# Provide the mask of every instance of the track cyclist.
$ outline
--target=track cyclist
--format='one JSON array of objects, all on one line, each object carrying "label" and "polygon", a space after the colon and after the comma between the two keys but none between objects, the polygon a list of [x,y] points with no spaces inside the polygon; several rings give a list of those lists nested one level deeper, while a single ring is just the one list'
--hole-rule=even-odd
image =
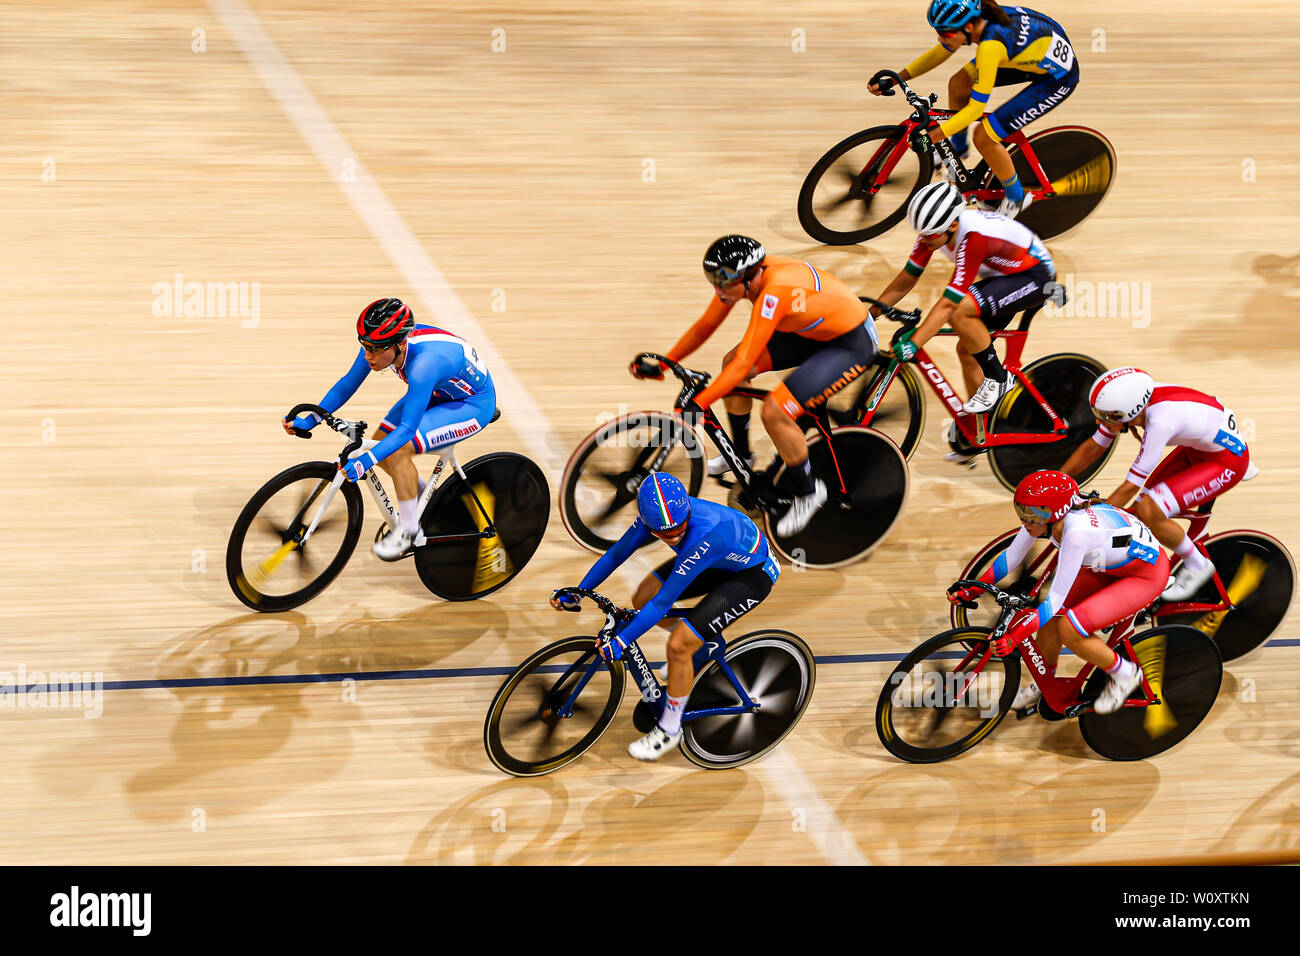
[{"label": "track cyclist", "polygon": [[934,182],[919,190],[908,204],[908,221],[919,237],[902,270],[876,298],[887,305],[895,305],[913,289],[937,249],[956,263],[953,274],[942,296],[919,325],[901,330],[892,343],[893,355],[901,361],[913,361],[919,348],[945,325],[950,325],[960,338],[957,350],[965,383],[972,396],[962,407],[968,413],[989,412],[1015,383],[996,354],[989,329],[1005,329],[1014,315],[1048,299],[1056,278],[1055,266],[1043,242],[1025,226],[996,213],[967,209],[959,190],[948,182]]},{"label": "track cyclist", "polygon": [[[614,546],[591,567],[579,586],[594,589],[653,536],[677,552],[676,556],[660,565],[641,582],[632,601],[639,614],[629,622],[601,635],[600,654],[608,661],[618,661],[627,646],[657,624],[670,631],[667,647],[668,672],[666,705],[657,725],[645,736],[629,744],[628,753],[638,760],[654,761],[679,745],[682,739],[681,719],[694,679],[693,655],[706,641],[721,636],[723,629],[766,599],[781,571],[764,535],[746,515],[734,509],[689,496],[681,482],[670,474],[652,472],[643,482],[638,491],[638,517]],[[678,599],[704,595],[703,599],[674,625],[663,619]],[[557,610],[576,609],[576,598],[568,602],[553,595],[550,602]]]},{"label": "track cyclist", "polygon": [[[1248,447],[1241,435],[1235,413],[1212,396],[1193,389],[1156,382],[1148,373],[1130,366],[1107,371],[1094,384],[1089,399],[1099,426],[1091,441],[1080,445],[1061,469],[1069,474],[1076,473],[1101,456],[1118,435],[1132,428],[1140,429],[1141,448],[1123,483],[1106,500],[1112,505],[1125,508],[1136,493],[1135,512],[1163,544],[1183,560],[1163,596],[1166,601],[1187,601],[1214,574],[1214,565],[1196,549],[1187,533],[1168,516],[1212,500],[1253,474]],[[1178,446],[1161,461],[1160,456],[1168,445]]]},{"label": "track cyclist", "polygon": [[[448,331],[431,326],[417,325],[412,310],[398,298],[384,298],[368,304],[357,319],[356,329],[361,348],[351,367],[318,403],[332,414],[345,404],[371,372],[391,368],[407,386],[406,394],[394,404],[371,437],[381,441],[370,450],[349,460],[344,469],[347,479],[355,482],[376,464],[393,479],[398,506],[399,524],[374,543],[372,551],[383,560],[395,561],[411,553],[419,538],[417,506],[424,484],[414,462],[414,455],[437,450],[481,431],[490,422],[497,405],[492,377],[473,346]],[[320,422],[315,413],[282,423],[287,432],[293,427],[310,429]]]},{"label": "track cyclist", "polygon": [[[1034,10],[1017,6],[1003,7],[991,0],[933,0],[928,7],[927,22],[938,34],[939,42],[898,73],[905,81],[932,70],[964,45],[975,44],[975,57],[954,74],[948,84],[949,107],[956,113],[928,131],[931,140],[950,137],[954,151],[961,157],[968,151],[967,127],[979,120],[973,135],[974,144],[1006,191],[998,212],[1014,219],[1028,205],[1032,195],[1025,192],[1002,140],[1059,106],[1078,86],[1079,66],[1066,32],[1056,21]],[[994,87],[1025,83],[1029,85],[992,112],[984,112]],[[883,90],[873,81],[868,91],[879,96]]]},{"label": "track cyclist", "polygon": [[[1035,608],[1021,609],[993,648],[999,656],[1007,656],[1036,629],[1047,672],[1054,675],[1062,643],[1084,660],[1103,670],[1111,677],[1094,703],[1096,713],[1106,715],[1118,710],[1143,677],[1140,667],[1109,648],[1104,640],[1092,635],[1145,608],[1159,597],[1169,578],[1170,561],[1142,521],[1112,505],[1083,498],[1074,479],[1061,472],[1045,470],[1032,473],[1021,481],[1014,495],[1014,507],[1022,526],[1016,537],[979,579],[993,585],[1025,560],[1034,539],[1050,537],[1060,552],[1049,595]],[[1038,702],[1040,691],[1034,683],[1021,688],[1012,704],[1017,710]],[[975,600],[982,592],[975,588],[954,589],[948,590],[951,602]]]},{"label": "track cyclist", "polygon": [[[827,500],[826,485],[812,476],[807,441],[796,421],[805,411],[816,413],[834,394],[868,371],[878,348],[876,330],[863,303],[840,279],[806,262],[768,254],[758,241],[744,236],[729,235],[716,240],[706,251],[702,267],[716,293],[701,317],[666,354],[678,363],[704,344],[742,298],[753,302],[749,325],[741,342],[726,355],[720,374],[694,400],[700,410],[722,397],[727,412],[733,444],[738,454],[753,461],[748,434],[752,399],[727,394],[740,384],[766,371],[796,369],[764,399],[760,417],[787,468],[786,475],[795,500],[776,526],[782,537],[800,533]],[[709,461],[709,474],[722,474],[726,464],[719,458]],[[636,377],[646,377],[644,368],[635,363],[629,368]]]}]

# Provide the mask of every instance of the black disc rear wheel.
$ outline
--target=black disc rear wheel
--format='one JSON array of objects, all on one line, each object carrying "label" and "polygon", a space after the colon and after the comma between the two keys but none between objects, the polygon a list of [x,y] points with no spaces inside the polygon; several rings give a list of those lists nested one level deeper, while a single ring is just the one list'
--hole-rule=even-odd
[{"label": "black disc rear wheel", "polygon": [[[1074,353],[1059,353],[1036,360],[1024,369],[1024,374],[1067,425],[1068,432],[1055,442],[1001,445],[990,449],[988,456],[993,473],[1006,488],[1013,491],[1025,476],[1041,469],[1059,469],[1079,445],[1090,439],[1097,427],[1089,403],[1089,392],[1094,382],[1106,369],[1096,359]],[[990,434],[1025,433],[1052,434],[1051,420],[1028,390],[1018,383],[1004,398],[991,417]],[[1114,442],[1099,459],[1076,477],[1082,486],[1103,468],[1114,449]]]},{"label": "black disc rear wheel", "polygon": [[[1260,532],[1232,531],[1212,537],[1205,545],[1234,606],[1232,610],[1174,615],[1156,614],[1161,624],[1184,624],[1196,628],[1214,640],[1225,663],[1241,658],[1263,644],[1274,634],[1289,612],[1294,599],[1296,571],[1291,555],[1279,541]],[[1194,603],[1218,604],[1221,600],[1212,580],[1190,599]]]},{"label": "black disc rear wheel", "polygon": [[[1162,703],[1143,707],[1125,707],[1105,717],[1090,711],[1079,718],[1081,733],[1091,748],[1103,756],[1116,760],[1136,760],[1148,758],[1171,748],[1195,730],[1208,714],[1216,701],[1222,678],[1222,662],[1214,642],[1200,631],[1190,627],[1163,625],[1136,635],[1132,641],[1133,649],[1153,692]],[[1087,680],[1080,699],[1096,699],[1108,677],[1098,669]],[[1140,687],[1130,695],[1130,700],[1143,698]]]},{"label": "black disc rear wheel", "polygon": [[[436,492],[421,517],[422,529],[430,542],[416,549],[414,561],[421,580],[430,591],[450,602],[480,598],[504,586],[527,565],[543,538],[549,519],[550,504],[548,482],[538,466],[531,460],[515,453],[499,452],[479,457],[463,467],[470,486],[455,472]],[[439,536],[474,534],[485,529],[489,516],[497,533],[491,537],[455,541],[437,540]]]},{"label": "black disc rear wheel", "polygon": [[[909,474],[906,461],[895,443],[872,429],[853,426],[831,429],[834,455],[821,433],[808,440],[813,477],[825,482],[829,498],[802,532],[787,537],[776,534],[779,516],[766,516],[767,535],[782,556],[805,567],[830,568],[860,560],[885,539],[902,513],[909,487]],[[778,485],[785,470],[783,464],[776,477]]]},{"label": "black disc rear wheel", "polygon": [[[797,636],[785,631],[768,630],[750,633],[729,644],[724,658],[747,694],[761,705],[756,712],[705,717],[684,723],[683,752],[687,759],[702,767],[714,769],[738,767],[762,756],[782,741],[799,721],[810,702],[817,676],[813,651]],[[688,710],[735,706],[742,702],[721,667],[711,661],[698,675],[690,695]]]}]

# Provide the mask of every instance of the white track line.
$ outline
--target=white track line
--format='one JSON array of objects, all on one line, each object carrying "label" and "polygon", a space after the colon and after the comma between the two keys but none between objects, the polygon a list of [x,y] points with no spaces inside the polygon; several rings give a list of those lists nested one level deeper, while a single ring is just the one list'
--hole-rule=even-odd
[{"label": "white track line", "polygon": [[[504,416],[554,483],[564,464],[557,451],[561,446],[551,424],[463,302],[294,69],[264,29],[255,13],[241,0],[207,0],[233,42],[241,50],[266,87],[405,280],[415,292],[426,314],[477,347],[493,376]],[[344,181],[341,176],[346,161],[355,161],[355,180]]]},{"label": "white track line", "polygon": [[[408,284],[413,288],[426,312],[474,344],[485,359],[502,399],[500,403],[512,426],[554,482],[564,464],[555,450],[561,447],[553,426],[460,298],[302,80],[266,32],[254,12],[241,0],[206,0],[229,35]],[[780,750],[764,759],[761,769],[765,778],[780,791],[790,807],[803,807],[809,812],[808,833],[829,862],[861,865],[866,863],[852,838],[791,755]],[[340,175],[346,160],[355,162],[355,181],[343,181]]]}]

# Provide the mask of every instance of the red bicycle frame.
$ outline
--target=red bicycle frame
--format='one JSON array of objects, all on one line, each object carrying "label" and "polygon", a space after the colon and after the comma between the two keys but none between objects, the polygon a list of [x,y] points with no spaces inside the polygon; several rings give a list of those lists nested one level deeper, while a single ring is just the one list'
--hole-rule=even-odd
[{"label": "red bicycle frame", "polygon": [[[864,166],[860,174],[867,197],[874,197],[887,181],[904,153],[910,149],[912,135],[918,130],[923,128],[921,123],[912,116],[900,124],[900,134],[897,140],[886,140]],[[1057,193],[1052,188],[1050,180],[1023,132],[1018,129],[1003,141],[1008,148],[1014,147],[1020,150],[1041,187],[1025,190],[1037,200],[1054,197]],[[965,199],[986,202],[1002,199],[1005,193],[1003,189],[962,188]],[[941,120],[953,116],[953,110],[930,110],[932,120]],[[867,177],[873,168],[875,173],[868,182]]]},{"label": "red bicycle frame", "polygon": [[[962,400],[923,348],[918,351],[915,360],[925,379],[938,398],[952,413],[957,426],[969,444],[983,448],[999,446],[1057,442],[1068,433],[1068,425],[1022,372],[1021,359],[1028,334],[1023,318],[1021,327],[1014,330],[989,330],[992,340],[1006,340],[1004,367],[1034,399],[1048,417],[1052,427],[1052,432],[1002,432],[990,435],[987,425],[990,412],[970,413],[964,411]],[[896,358],[892,360],[869,396],[861,425],[869,427],[885,391],[896,377],[899,364]],[[945,327],[935,334],[941,336],[955,336],[957,332]]]}]

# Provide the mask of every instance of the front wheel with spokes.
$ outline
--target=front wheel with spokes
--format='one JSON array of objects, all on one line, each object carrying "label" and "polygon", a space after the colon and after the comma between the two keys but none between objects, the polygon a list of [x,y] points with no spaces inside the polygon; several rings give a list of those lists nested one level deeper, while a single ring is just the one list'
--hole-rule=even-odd
[{"label": "front wheel with spokes", "polygon": [[[902,220],[911,194],[931,180],[932,160],[929,154],[919,155],[902,141],[904,128],[896,124],[875,127],[853,134],[831,148],[810,170],[800,190],[797,207],[800,224],[812,238],[830,245],[848,245],[865,241],[882,234]],[[889,167],[886,179],[878,188],[873,187],[882,170]]]},{"label": "front wheel with spokes", "polygon": [[560,509],[564,525],[576,542],[593,551],[603,552],[611,548],[635,516],[635,500],[640,484],[651,470],[672,474],[681,479],[692,497],[699,493],[704,477],[704,455],[694,430],[683,426],[676,418],[658,411],[634,412],[596,429],[578,445],[566,466],[561,484]]},{"label": "front wheel with spokes", "polygon": [[[226,574],[234,595],[245,605],[257,611],[275,612],[293,609],[319,594],[338,575],[352,555],[360,535],[364,511],[361,493],[354,483],[346,482],[335,492],[331,486],[339,470],[333,462],[316,461],[296,465],[271,478],[250,498],[233,525],[226,553]],[[328,502],[309,538],[300,540],[324,503]]]},{"label": "front wheel with spokes", "polygon": [[922,643],[896,666],[882,689],[877,702],[875,720],[878,737],[889,752],[900,759],[915,763],[930,763],[949,759],[968,751],[988,736],[1007,715],[1019,685],[1020,658],[1014,655],[1002,660],[994,656],[988,639],[992,630],[984,627],[963,627],[944,632]]},{"label": "front wheel with spokes", "polygon": [[552,772],[572,762],[592,747],[615,719],[623,694],[627,674],[621,663],[609,664],[599,658],[592,637],[582,636],[561,640],[534,653],[505,680],[492,700],[484,725],[484,746],[490,761],[504,772],[516,776],[536,776]]}]

